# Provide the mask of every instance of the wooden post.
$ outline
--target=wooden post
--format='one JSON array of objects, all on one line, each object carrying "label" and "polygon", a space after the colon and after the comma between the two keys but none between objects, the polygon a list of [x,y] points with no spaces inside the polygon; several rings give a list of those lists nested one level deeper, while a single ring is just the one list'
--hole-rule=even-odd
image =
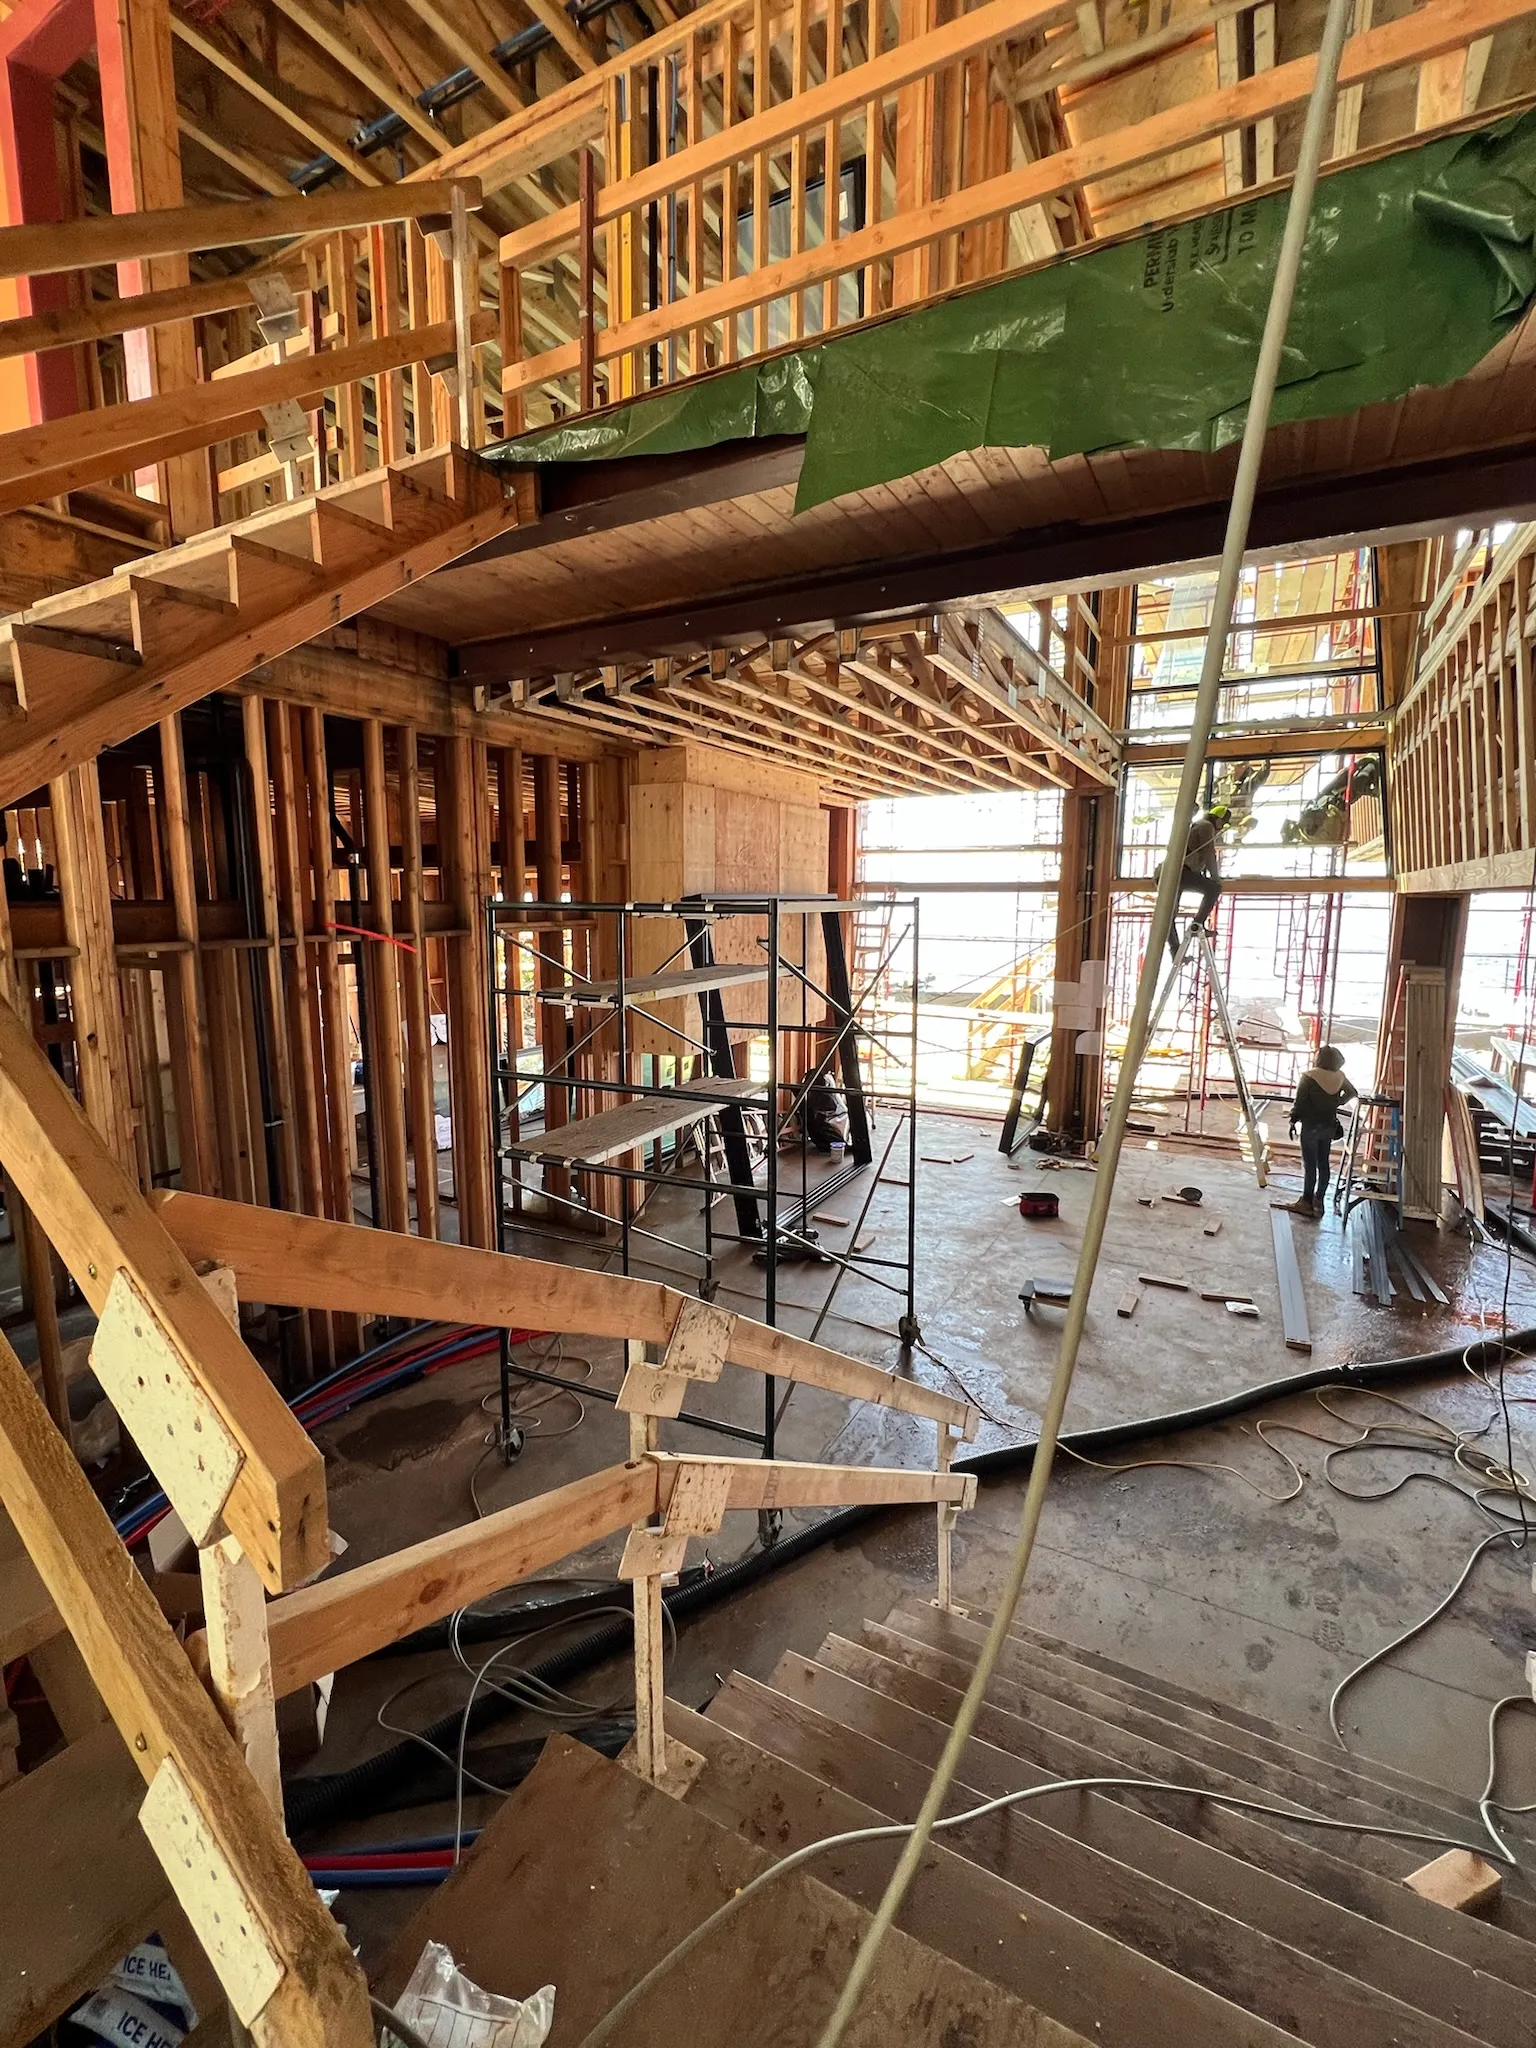
[{"label": "wooden post", "polygon": [[596,199],[595,162],[592,149],[582,149],[579,158],[579,275],[578,320],[580,355],[580,409],[584,414],[593,411],[596,405],[595,354],[595,215]]},{"label": "wooden post", "polygon": [[[113,213],[123,215],[181,206],[184,197],[168,0],[95,0],[97,54]],[[195,328],[189,320],[140,330],[125,337],[129,398],[183,391],[199,383]],[[168,508],[177,540],[211,528],[216,522],[212,467],[205,451],[172,458],[160,466],[157,495]],[[118,264],[118,286],[121,296],[185,287],[190,280],[187,255],[171,254]]]},{"label": "wooden post", "polygon": [[489,838],[486,758],[483,743],[456,737],[439,740],[437,788],[439,855],[444,896],[453,903],[461,935],[447,940],[454,1163],[461,1242],[489,1248],[493,1240],[488,1012],[484,930]]},{"label": "wooden post", "polygon": [[524,431],[526,423],[525,401],[522,392],[506,390],[509,370],[523,359],[522,281],[519,269],[514,266],[503,266],[500,272],[500,334],[503,383],[503,436],[510,437]]},{"label": "wooden post", "polygon": [[[954,1609],[952,1571],[952,1554],[953,1534],[959,1511],[953,1503],[940,1502],[937,1507],[937,1606],[946,1611]],[[937,1425],[936,1471],[942,1475],[950,1471],[955,1448],[949,1425],[941,1421]]]},{"label": "wooden post", "polygon": [[[354,237],[342,231],[326,245],[326,274],[331,313],[336,326],[336,348],[345,350],[357,342],[356,279],[354,269]],[[338,476],[343,480],[359,475],[366,467],[364,440],[365,433],[362,385],[355,377],[336,388],[337,414],[341,437]]]},{"label": "wooden post", "polygon": [[179,714],[173,713],[159,723],[161,761],[159,787],[165,862],[180,948],[174,958],[175,1000],[183,1060],[177,1095],[181,1184],[193,1192],[222,1193],[211,1100],[208,1043],[187,780]]},{"label": "wooden post", "polygon": [[286,1023],[280,924],[277,897],[273,807],[262,699],[250,695],[242,700],[242,717],[253,812],[253,844],[262,912],[264,944],[262,962],[269,1030],[269,1075],[278,1125],[276,1151],[281,1187],[271,1191],[273,1206],[300,1207],[298,1137],[295,1127],[292,1067]]},{"label": "wooden post", "polygon": [[128,1049],[117,968],[99,782],[95,761],[69,771],[49,785],[66,938],[77,953],[69,968],[81,1100],[88,1116],[116,1160],[129,1172],[140,1171],[129,1087]]},{"label": "wooden post", "polygon": [[[396,223],[380,223],[370,229],[369,262],[373,339],[381,339],[401,330],[401,229]],[[403,372],[396,370],[383,373],[377,380],[377,414],[381,464],[387,467],[403,460],[407,451],[406,444]]]},{"label": "wooden post", "polygon": [[456,186],[452,200],[451,229],[453,276],[453,309],[458,390],[457,408],[459,444],[467,450],[475,445],[473,396],[474,366],[471,330],[472,319],[479,309],[479,265],[470,231],[468,211],[462,190]]},{"label": "wooden post", "polygon": [[373,1219],[375,1225],[404,1233],[409,1227],[402,1060],[402,1020],[397,950],[393,944],[392,871],[382,722],[371,718],[363,720],[363,829],[371,921],[379,940],[363,943],[363,971],[368,979],[374,1060],[372,1107],[377,1120],[376,1153],[380,1171],[381,1215]]},{"label": "wooden post", "polygon": [[323,712],[311,705],[303,712],[307,778],[310,788],[311,848],[314,867],[327,1101],[331,1125],[329,1206],[334,1219],[350,1222],[353,1218],[352,1173],[356,1149],[351,1061],[336,935],[332,929],[336,912],[329,771],[325,748]]},{"label": "wooden post", "polygon": [[[633,1641],[636,1717],[633,1758],[639,1775],[656,1784],[665,1776],[666,1760],[664,1717],[664,1647],[660,1572],[650,1572],[635,1576],[632,1583],[634,1610]],[[655,1415],[629,1415],[629,1456],[632,1463],[659,1447],[659,1424]],[[646,1343],[631,1339],[625,1345],[627,1370],[632,1371],[647,1364]],[[634,1534],[643,1537],[651,1534],[649,1524],[637,1524]]]},{"label": "wooden post", "polygon": [[434,1064],[423,911],[423,870],[420,809],[420,777],[416,731],[406,726],[399,731],[400,768],[399,777],[402,860],[402,908],[413,951],[399,962],[404,985],[408,1068],[407,1085],[412,1153],[415,1167],[417,1230],[423,1237],[436,1238],[439,1230]]}]

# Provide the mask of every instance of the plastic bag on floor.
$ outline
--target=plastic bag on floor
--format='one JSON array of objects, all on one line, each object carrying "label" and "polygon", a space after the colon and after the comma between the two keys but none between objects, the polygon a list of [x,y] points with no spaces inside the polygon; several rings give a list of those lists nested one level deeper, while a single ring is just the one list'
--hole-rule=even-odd
[{"label": "plastic bag on floor", "polygon": [[396,2010],[430,2048],[540,2048],[553,2022],[555,1989],[547,1985],[522,2002],[482,1990],[458,1969],[449,1950],[439,1943],[427,1943],[406,1988],[396,2003]]}]

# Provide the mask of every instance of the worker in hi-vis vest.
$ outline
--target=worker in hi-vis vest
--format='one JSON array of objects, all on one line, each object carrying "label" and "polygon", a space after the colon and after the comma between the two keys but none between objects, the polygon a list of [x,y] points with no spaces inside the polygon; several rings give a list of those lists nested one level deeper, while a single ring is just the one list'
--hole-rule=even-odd
[{"label": "worker in hi-vis vest", "polygon": [[[1220,849],[1221,833],[1231,819],[1230,806],[1217,801],[1191,823],[1184,852],[1180,882],[1180,896],[1192,890],[1199,893],[1200,903],[1191,923],[1205,924],[1221,894]],[[1176,916],[1170,927],[1168,943],[1171,957],[1177,958],[1179,938]]]}]

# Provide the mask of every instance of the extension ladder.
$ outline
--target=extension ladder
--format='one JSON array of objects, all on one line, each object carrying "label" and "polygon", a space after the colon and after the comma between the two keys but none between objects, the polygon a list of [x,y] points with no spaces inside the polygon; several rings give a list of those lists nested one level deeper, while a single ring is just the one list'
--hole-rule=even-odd
[{"label": "extension ladder", "polygon": [[1183,968],[1192,953],[1197,953],[1209,977],[1220,1028],[1234,1074],[1241,1111],[1244,1139],[1244,1156],[1253,1168],[1259,1188],[1267,1185],[1268,1145],[1242,1063],[1237,1037],[1209,934],[1203,923],[1192,919],[1187,925],[1150,1019],[1147,1037],[1149,1045]]}]

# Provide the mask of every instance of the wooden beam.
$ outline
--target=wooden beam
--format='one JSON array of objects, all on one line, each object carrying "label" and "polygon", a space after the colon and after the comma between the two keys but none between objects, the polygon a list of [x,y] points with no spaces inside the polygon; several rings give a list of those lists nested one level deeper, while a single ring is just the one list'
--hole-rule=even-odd
[{"label": "wooden beam", "polygon": [[635,1462],[614,1466],[290,1595],[269,1609],[274,1688],[280,1697],[622,1529],[664,1513],[685,1472],[720,1477],[725,1509],[751,1511],[776,1506],[926,1504],[943,1501],[967,1507],[975,1500],[975,1476],[941,1472],[647,1454]]},{"label": "wooden beam", "polygon": [[293,1585],[328,1562],[323,1461],[269,1380],[225,1321],[159,1219],[102,1141],[9,1004],[0,1004],[0,1160],[93,1309],[102,1315],[115,1279],[124,1273],[150,1309],[172,1350],[238,1447],[241,1463],[224,1507],[225,1519],[272,1591]]},{"label": "wooden beam", "polygon": [[277,198],[289,198],[293,191],[291,184],[264,163],[198,124],[183,109],[178,109],[177,122],[182,135],[252,184],[257,189]]},{"label": "wooden beam", "polygon": [[431,33],[458,62],[472,70],[496,101],[511,115],[521,115],[526,103],[504,71],[457,27],[456,23],[441,11],[433,0],[406,0],[409,6]]},{"label": "wooden beam", "polygon": [[[667,1343],[686,1297],[655,1282],[444,1243],[436,1243],[166,1190],[155,1198],[160,1218],[190,1259],[231,1265],[243,1300],[437,1320],[448,1318],[495,1327],[515,1327]],[[974,1435],[976,1416],[970,1405],[793,1335],[738,1315],[728,1355],[732,1363],[942,1422]]]},{"label": "wooden beam", "polygon": [[[239,679],[234,686],[295,704],[316,706],[336,716],[358,719],[377,718],[390,725],[413,727],[419,734],[479,738],[494,746],[547,746],[553,736],[544,720],[510,707],[478,712],[462,687],[442,678],[396,670],[324,647],[302,646]],[[597,760],[614,750],[599,735],[589,734],[574,738],[559,738],[567,759]]]},{"label": "wooden beam", "polygon": [[1291,1215],[1278,1205],[1271,1205],[1272,1235],[1285,1345],[1287,1349],[1310,1354],[1312,1347],[1304,1289],[1296,1257]]},{"label": "wooden beam", "polygon": [[298,107],[251,75],[233,55],[180,14],[171,13],[171,30],[186,46],[290,130],[299,134],[349,173],[363,186],[380,186],[387,183],[343,142],[308,119]]},{"label": "wooden beam", "polygon": [[85,216],[73,221],[0,227],[0,276],[34,276],[217,248],[246,246],[392,221],[447,215],[456,189],[475,210],[483,203],[478,180],[441,180],[401,183],[373,192],[320,192],[313,197],[233,202],[135,213]]},{"label": "wooden beam", "polygon": [[544,25],[564,53],[576,66],[579,72],[590,73],[598,69],[598,60],[571,18],[561,0],[526,0],[527,6],[538,22]]},{"label": "wooden beam", "polygon": [[0,1338],[0,1493],[150,1792],[140,1816],[170,1883],[221,1976],[236,2012],[261,2048],[365,2048],[374,2040],[365,1985],[341,1929],[324,1907],[140,1574],[135,1569],[69,1448],[48,1419],[11,1347]]},{"label": "wooden beam", "polygon": [[349,75],[356,79],[411,128],[436,156],[445,145],[446,138],[416,101],[401,90],[351,42],[328,23],[324,15],[326,0],[311,8],[304,0],[274,0],[274,5]]},{"label": "wooden beam", "polygon": [[[487,190],[496,190],[604,135],[606,89],[633,71],[638,52],[631,46],[593,72],[552,93],[543,94],[534,105],[444,153],[439,166],[441,173],[482,176]],[[751,12],[751,0],[708,0],[672,25],[646,38],[642,60],[648,65],[683,49],[690,39]]]}]

